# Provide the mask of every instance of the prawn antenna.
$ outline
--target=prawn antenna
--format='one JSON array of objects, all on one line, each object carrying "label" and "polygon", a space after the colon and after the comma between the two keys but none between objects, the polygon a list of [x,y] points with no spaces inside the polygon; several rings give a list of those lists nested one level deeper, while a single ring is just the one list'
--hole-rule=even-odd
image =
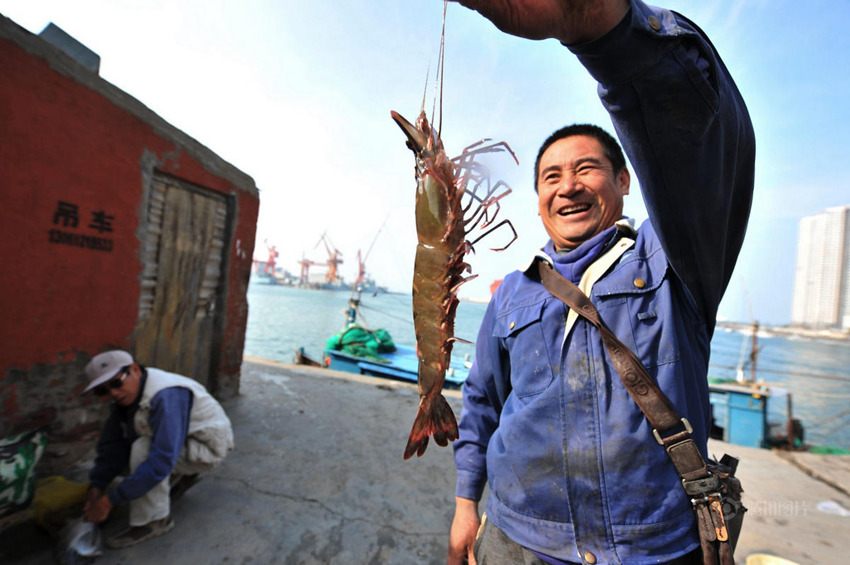
[{"label": "prawn antenna", "polygon": [[[446,17],[448,2],[448,0],[444,0],[444,5],[442,21],[442,26],[440,46],[438,61],[438,67],[437,71],[438,77],[437,84],[439,84],[439,100],[440,114],[438,122],[438,131],[442,134],[442,120],[443,94],[444,62],[445,33],[446,25]],[[437,96],[435,93],[435,104]]]},{"label": "prawn antenna", "polygon": [[430,62],[428,68],[426,72],[426,78],[425,85],[423,91],[423,98],[421,106],[421,111],[424,111],[425,104],[427,97],[428,84],[430,76]]}]

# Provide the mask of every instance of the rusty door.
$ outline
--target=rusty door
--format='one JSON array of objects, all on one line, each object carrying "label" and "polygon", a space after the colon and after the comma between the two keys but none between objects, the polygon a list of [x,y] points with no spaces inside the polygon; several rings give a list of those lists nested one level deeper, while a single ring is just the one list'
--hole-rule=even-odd
[{"label": "rusty door", "polygon": [[141,255],[143,265],[138,319],[135,334],[135,355],[140,363],[177,373],[197,380],[214,392],[216,380],[212,372],[217,370],[220,339],[223,296],[228,230],[228,200],[219,194],[167,177],[155,175],[152,180],[147,209],[147,228],[144,235]]}]

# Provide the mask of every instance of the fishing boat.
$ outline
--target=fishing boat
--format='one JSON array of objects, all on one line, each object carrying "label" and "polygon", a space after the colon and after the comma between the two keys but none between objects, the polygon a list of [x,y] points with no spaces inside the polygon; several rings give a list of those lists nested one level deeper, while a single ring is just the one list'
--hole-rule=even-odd
[{"label": "fishing boat", "polygon": [[[751,334],[749,340],[749,352],[747,352],[747,340],[742,343],[735,379],[708,378],[712,418],[710,437],[738,445],[762,448],[804,449],[804,430],[801,421],[793,418],[792,397],[788,391],[780,387],[756,380],[756,368],[759,349],[758,342],[759,324],[755,321],[751,326]],[[749,378],[744,372],[749,369]]]},{"label": "fishing boat", "polygon": [[782,388],[764,383],[739,382],[735,380],[709,378],[709,389],[712,414],[712,426],[710,437],[734,444],[751,447],[768,448],[799,449],[803,447],[804,439],[804,430],[800,420],[792,418],[792,395]]},{"label": "fishing boat", "polygon": [[[295,362],[299,364],[319,366],[334,370],[409,382],[418,382],[418,358],[414,347],[394,343],[389,333],[382,329],[371,329],[359,323],[358,311],[360,304],[362,287],[358,287],[351,297],[342,331],[330,337],[327,341],[321,361],[314,360],[305,354],[303,348],[296,351]],[[452,358],[445,380],[445,388],[460,388],[467,377],[471,363],[467,360],[457,360]]]},{"label": "fishing boat", "polygon": [[[804,443],[804,429],[800,420],[793,418],[792,395],[782,387],[755,379],[758,347],[759,324],[752,324],[751,333],[742,345],[735,379],[709,378],[709,387],[712,421],[710,436],[728,443],[751,447],[799,450],[807,449]],[[362,286],[350,298],[342,330],[328,339],[320,360],[312,359],[304,353],[303,348],[296,352],[296,363],[323,367],[345,372],[411,382],[417,382],[418,360],[414,347],[396,344],[384,330],[373,330],[360,323],[359,310]],[[446,377],[446,388],[460,388],[468,375],[471,364],[468,359],[453,359]]]}]

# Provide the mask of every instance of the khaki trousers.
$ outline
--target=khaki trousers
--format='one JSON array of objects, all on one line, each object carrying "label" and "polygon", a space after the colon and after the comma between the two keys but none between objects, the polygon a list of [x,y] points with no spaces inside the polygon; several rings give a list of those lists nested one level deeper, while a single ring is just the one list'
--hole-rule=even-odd
[{"label": "khaki trousers", "polygon": [[[171,474],[141,497],[129,502],[130,510],[129,526],[143,526],[153,521],[162,519],[170,515],[170,490],[172,482],[181,476],[195,474],[206,471],[214,467],[214,464],[189,460],[188,454],[195,451],[191,444],[194,440],[188,439],[188,449],[184,448],[181,453],[176,465]],[[130,462],[130,473],[134,473],[137,467],[149,458],[151,438],[147,436],[142,436],[135,440],[131,447]]]}]

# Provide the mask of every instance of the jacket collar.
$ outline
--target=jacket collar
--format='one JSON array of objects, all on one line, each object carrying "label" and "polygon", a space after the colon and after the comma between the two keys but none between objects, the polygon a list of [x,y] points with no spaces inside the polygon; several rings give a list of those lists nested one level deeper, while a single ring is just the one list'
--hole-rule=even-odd
[{"label": "jacket collar", "polygon": [[[622,236],[629,237],[633,239],[637,237],[637,231],[634,226],[636,220],[625,216],[613,224],[617,231],[612,238],[606,242],[605,247],[606,249],[615,242]],[[555,269],[555,260],[544,249],[552,249],[551,238],[544,247],[536,250],[532,256],[521,266],[519,270],[526,273],[534,267],[535,263],[538,258],[546,262]],[[588,240],[574,250],[580,249],[592,240]]]}]

